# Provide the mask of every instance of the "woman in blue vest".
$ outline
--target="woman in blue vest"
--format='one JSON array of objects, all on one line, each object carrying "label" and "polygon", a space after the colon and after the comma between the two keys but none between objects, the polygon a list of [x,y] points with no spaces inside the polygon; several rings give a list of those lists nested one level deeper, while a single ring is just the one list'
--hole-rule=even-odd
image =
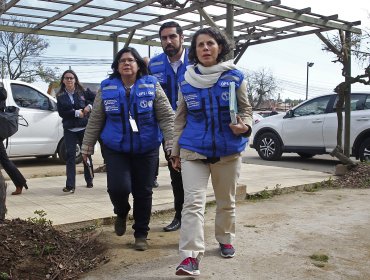
[{"label": "woman in blue vest", "polygon": [[101,82],[101,91],[97,94],[94,104],[94,109],[90,117],[83,142],[82,151],[84,158],[94,152],[93,148],[100,135],[104,146],[107,175],[107,182],[108,192],[116,214],[115,231],[118,236],[122,236],[126,230],[126,220],[131,207],[129,203],[129,194],[133,195],[133,208],[135,249],[143,251],[148,248],[147,240],[152,204],[152,187],[155,176],[159,154],[159,147],[164,136],[166,149],[171,149],[172,144],[174,114],[167,98],[156,78],[149,75],[148,69],[143,59],[134,48],[126,47],[119,51],[115,57],[111,67],[113,71],[109,78]]},{"label": "woman in blue vest", "polygon": [[[184,204],[182,214],[182,226],[180,232],[179,250],[181,261],[180,265],[176,268],[176,275],[200,275],[199,264],[205,252],[204,237],[204,214],[206,199],[206,192],[209,176],[211,177],[216,200],[215,237],[219,244],[221,256],[229,259],[235,255],[235,250],[232,244],[235,236],[235,200],[236,186],[241,164],[241,153],[245,148],[251,131],[252,121],[252,109],[249,103],[243,74],[237,69],[232,60],[226,60],[226,56],[233,50],[225,35],[213,28],[205,28],[197,31],[193,36],[189,52],[189,60],[195,64],[187,67],[185,75],[180,80],[179,104],[177,110],[175,119],[173,149],[171,155],[174,169],[182,169],[184,189]],[[237,99],[238,114],[232,124],[229,102],[231,94]]]},{"label": "woman in blue vest", "polygon": [[[89,90],[85,91],[80,83],[76,73],[72,70],[66,70],[63,74],[60,82],[61,86],[59,91],[57,94],[57,104],[58,112],[62,120],[64,131],[64,138],[66,150],[66,173],[67,177],[66,181],[66,185],[63,189],[63,192],[74,193],[76,185],[76,146],[77,144],[81,146],[85,130],[92,107],[95,95]],[[93,176],[90,171],[92,168],[92,161],[90,156],[89,161],[89,166],[85,160],[84,163],[84,177],[88,188],[93,188]]]}]

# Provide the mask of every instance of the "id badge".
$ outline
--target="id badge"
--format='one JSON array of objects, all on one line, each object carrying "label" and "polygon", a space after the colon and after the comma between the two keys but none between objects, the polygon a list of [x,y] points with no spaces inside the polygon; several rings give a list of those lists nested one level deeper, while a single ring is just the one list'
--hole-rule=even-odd
[{"label": "id badge", "polygon": [[134,120],[131,116],[129,119],[129,120],[131,128],[133,132],[138,132],[138,129],[135,119]]}]

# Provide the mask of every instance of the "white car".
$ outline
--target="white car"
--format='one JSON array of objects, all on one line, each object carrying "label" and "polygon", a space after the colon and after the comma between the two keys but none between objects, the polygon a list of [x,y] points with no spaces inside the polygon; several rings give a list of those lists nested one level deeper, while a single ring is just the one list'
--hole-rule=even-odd
[{"label": "white car", "polygon": [[[285,114],[280,114],[265,118],[253,126],[254,139],[250,146],[258,151],[259,156],[265,160],[279,160],[283,153],[297,153],[304,158],[309,158],[319,154],[326,154],[331,152],[337,145],[336,137],[337,133],[337,116],[335,107],[337,99],[337,94],[330,94],[310,99],[302,103],[290,110]],[[370,161],[370,93],[351,93],[351,125],[350,137],[351,155],[362,161]]]},{"label": "white car", "polygon": [[[31,84],[16,80],[3,80],[2,82],[8,93],[6,102],[6,106],[16,106],[20,108],[19,113],[27,122],[29,126],[21,126],[26,123],[21,119],[19,122],[19,129],[13,136],[8,139],[7,153],[9,157],[28,157],[33,156],[43,158],[58,154],[59,158],[65,163],[66,155],[62,123],[62,120],[57,111],[56,99],[45,93],[41,90]],[[76,148],[77,161],[81,161],[81,157],[78,146]]]}]

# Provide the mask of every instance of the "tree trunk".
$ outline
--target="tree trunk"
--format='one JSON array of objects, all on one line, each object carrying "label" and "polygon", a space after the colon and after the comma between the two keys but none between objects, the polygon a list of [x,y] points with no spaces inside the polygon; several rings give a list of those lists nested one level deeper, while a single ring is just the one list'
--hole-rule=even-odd
[{"label": "tree trunk", "polygon": [[6,212],[6,189],[7,187],[5,181],[0,169],[0,224],[4,221]]}]

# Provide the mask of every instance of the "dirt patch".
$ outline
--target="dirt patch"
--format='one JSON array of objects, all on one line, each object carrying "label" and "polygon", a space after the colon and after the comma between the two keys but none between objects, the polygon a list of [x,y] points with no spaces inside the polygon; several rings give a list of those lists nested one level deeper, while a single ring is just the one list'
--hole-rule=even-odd
[{"label": "dirt patch", "polygon": [[54,229],[48,221],[43,218],[37,218],[27,221],[18,219],[10,220],[6,220],[0,227],[0,249],[1,253],[0,264],[0,279],[76,279],[77,276],[95,267],[107,259],[104,254],[106,250],[104,244],[98,241],[96,233],[81,231],[65,232]]}]

